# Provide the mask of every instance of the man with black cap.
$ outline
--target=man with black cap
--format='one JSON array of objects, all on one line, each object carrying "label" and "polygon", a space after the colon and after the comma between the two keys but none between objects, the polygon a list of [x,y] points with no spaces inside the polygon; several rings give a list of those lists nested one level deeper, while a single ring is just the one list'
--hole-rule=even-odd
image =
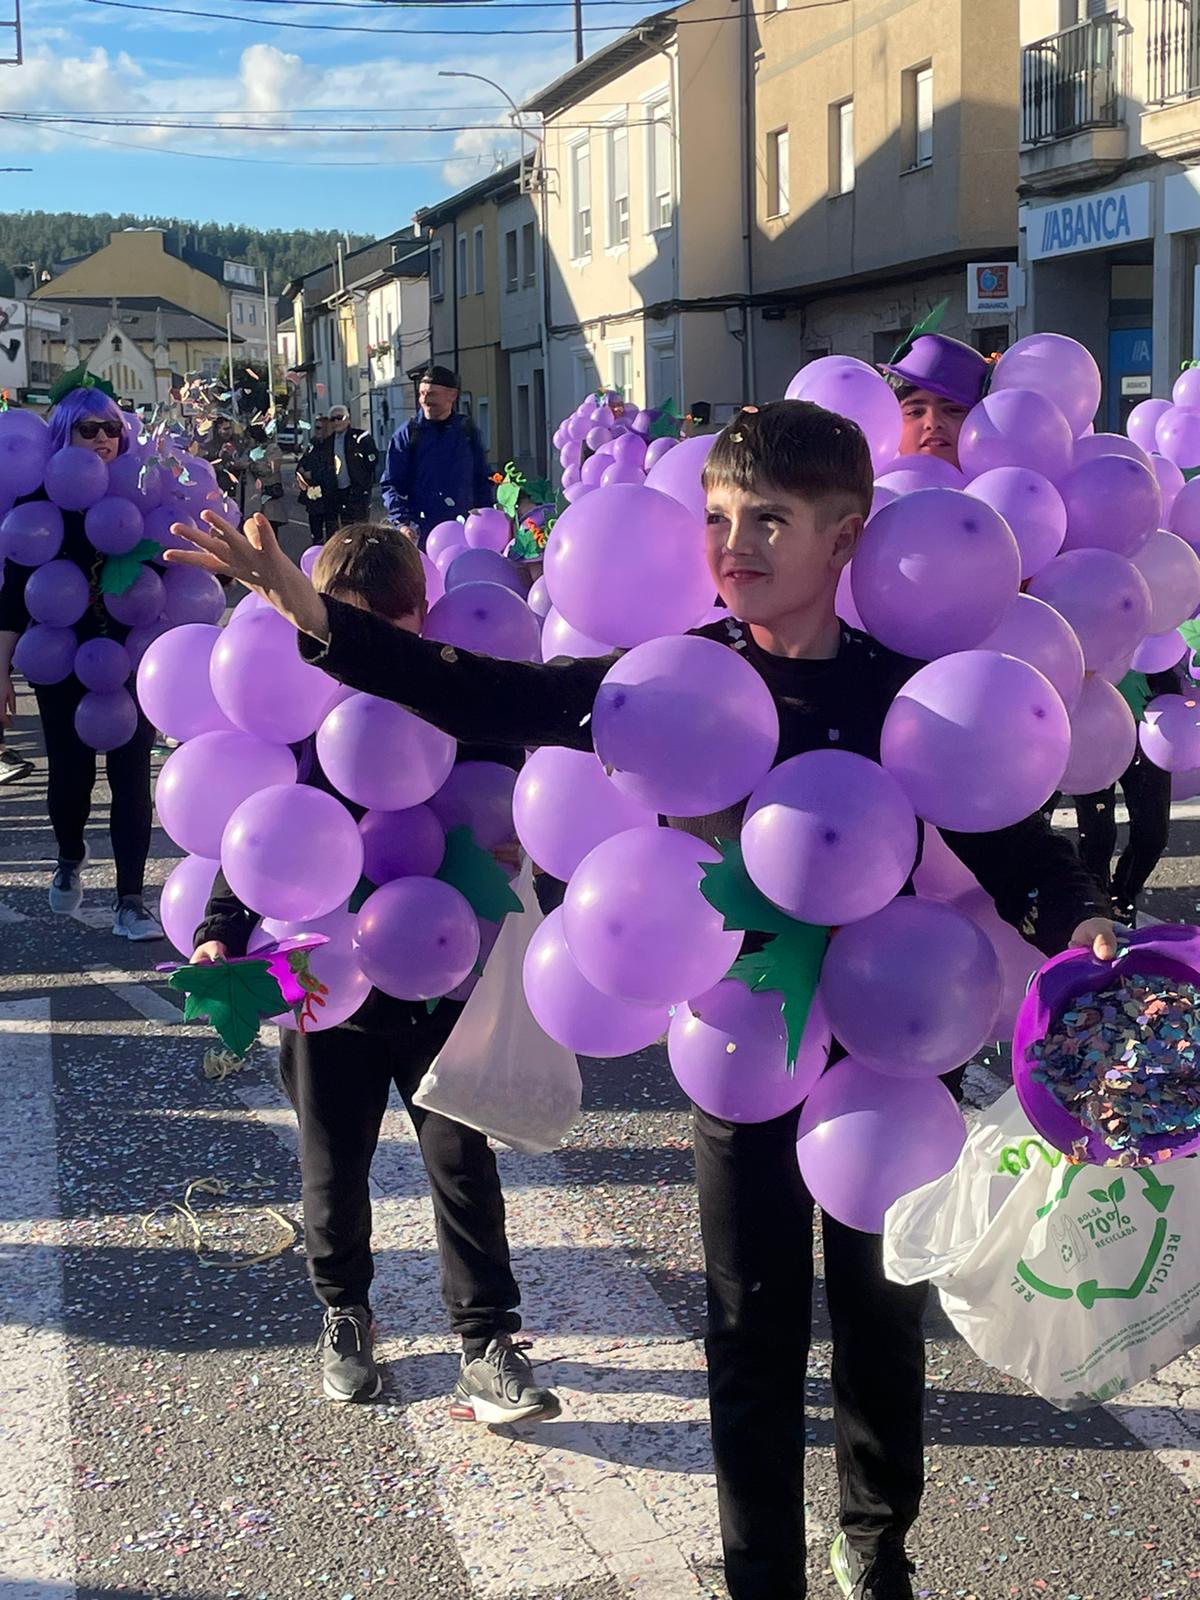
[{"label": "man with black cap", "polygon": [[432,527],[493,503],[493,489],[482,442],[471,420],[456,411],[459,388],[457,375],[445,367],[432,365],[418,379],[418,414],[398,429],[390,441],[381,487],[384,504],[392,523],[416,526],[422,546]]}]

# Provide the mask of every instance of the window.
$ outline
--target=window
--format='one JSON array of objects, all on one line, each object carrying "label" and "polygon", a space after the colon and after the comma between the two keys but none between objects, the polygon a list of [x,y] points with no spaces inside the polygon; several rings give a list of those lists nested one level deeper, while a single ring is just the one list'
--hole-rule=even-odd
[{"label": "window", "polygon": [[767,216],[782,217],[787,215],[790,208],[789,186],[789,131],[785,128],[768,133],[766,144]]},{"label": "window", "polygon": [[575,387],[577,399],[580,403],[590,395],[594,395],[599,390],[599,376],[594,359],[589,351],[582,350],[575,352]]},{"label": "window", "polygon": [[902,139],[906,168],[910,170],[929,165],[933,158],[933,68],[928,64],[904,73],[902,88]]},{"label": "window", "polygon": [[522,227],[523,281],[526,286],[535,285],[537,278],[536,239],[536,231],[534,222],[527,222]]},{"label": "window", "polygon": [[626,399],[630,398],[632,387],[633,367],[632,348],[628,344],[611,349],[611,387]]},{"label": "window", "polygon": [[243,303],[239,301],[236,305],[236,322],[240,324],[244,321],[244,307]]},{"label": "window", "polygon": [[457,236],[456,289],[456,298],[463,298],[469,293],[468,272],[468,238],[464,233]]},{"label": "window", "polygon": [[519,458],[528,456],[530,449],[531,419],[530,400],[530,385],[521,383],[517,388],[516,425],[516,453]]},{"label": "window", "polygon": [[979,327],[972,330],[971,341],[977,351],[986,356],[1002,353],[1009,347],[1012,336],[1008,323],[989,326]]},{"label": "window", "polygon": [[855,186],[854,119],[853,100],[847,100],[831,106],[830,112],[829,148],[830,152],[830,194],[836,196],[851,193]]},{"label": "window", "polygon": [[485,451],[489,451],[491,447],[490,424],[490,403],[488,397],[480,397],[476,403],[474,420],[479,434],[480,440]]},{"label": "window", "polygon": [[677,391],[674,338],[669,338],[648,342],[647,349],[648,372],[647,377],[648,403],[653,406],[660,406],[670,399],[675,398]]},{"label": "window", "polygon": [[581,259],[590,256],[592,245],[590,158],[590,146],[588,142],[581,142],[571,147],[570,156],[572,233],[571,244],[572,259]]},{"label": "window", "polygon": [[647,106],[647,135],[646,158],[648,206],[647,231],[652,232],[671,226],[673,214],[674,185],[673,180],[673,155],[669,101],[662,99]]},{"label": "window", "polygon": [[474,292],[476,296],[484,294],[485,264],[485,248],[484,231],[482,227],[475,227],[473,236],[474,272]]},{"label": "window", "polygon": [[518,255],[519,239],[517,231],[513,229],[505,233],[505,268],[506,292],[512,292],[518,289],[520,280],[519,253]]},{"label": "window", "polygon": [[430,295],[432,299],[441,299],[444,294],[443,263],[443,247],[440,241],[430,245],[429,260],[429,273]]},{"label": "window", "polygon": [[606,157],[608,200],[608,220],[607,243],[611,247],[628,243],[630,235],[628,132],[624,122],[610,126],[606,135]]},{"label": "window", "polygon": [[877,331],[873,333],[873,364],[877,367],[892,363],[898,349],[907,338],[912,324],[911,320],[905,327]]},{"label": "window", "polygon": [[256,325],[256,306],[252,304],[248,309],[248,322],[252,325]]}]

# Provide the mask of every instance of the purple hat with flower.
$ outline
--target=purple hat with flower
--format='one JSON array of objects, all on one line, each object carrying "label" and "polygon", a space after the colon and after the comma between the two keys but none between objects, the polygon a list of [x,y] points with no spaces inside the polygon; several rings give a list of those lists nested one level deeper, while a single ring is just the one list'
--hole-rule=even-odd
[{"label": "purple hat with flower", "polygon": [[890,363],[880,369],[901,384],[923,390],[968,407],[976,405],[983,397],[991,365],[984,356],[967,344],[938,333],[922,333],[906,342]]}]

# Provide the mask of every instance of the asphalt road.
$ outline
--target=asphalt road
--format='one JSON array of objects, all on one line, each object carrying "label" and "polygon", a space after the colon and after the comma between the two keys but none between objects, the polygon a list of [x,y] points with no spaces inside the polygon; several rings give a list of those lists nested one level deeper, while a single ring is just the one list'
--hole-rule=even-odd
[{"label": "asphalt road", "polygon": [[[532,1354],[565,1401],[561,1419],[504,1431],[453,1425],[445,1411],[456,1364],[439,1308],[430,1214],[406,1118],[392,1109],[376,1166],[377,1299],[388,1378],[381,1404],[343,1409],[321,1399],[314,1345],[320,1320],[291,1231],[301,1221],[291,1126],[266,1045],[240,1075],[215,1082],[202,1076],[205,1031],[182,1024],[175,998],[152,969],[166,948],[128,946],[108,933],[112,872],[101,787],[92,824],[86,901],[79,919],[52,917],[44,895],[52,861],[41,758],[33,778],[0,790],[0,1077],[8,1138],[0,1175],[0,1303],[8,1336],[0,1398],[0,1600],[159,1600],[286,1600],[311,1593],[337,1600],[620,1600],[723,1596],[704,1404],[700,1260],[686,1110],[659,1051],[585,1068],[585,1114],[564,1148],[546,1157],[502,1157]],[[1063,1415],[982,1365],[936,1314],[929,1324],[928,1494],[913,1540],[919,1594],[931,1600],[1146,1600],[1200,1594],[1200,1363],[1187,1359],[1112,1410]],[[821,1306],[808,1381],[812,1451],[810,1576],[815,1600],[835,1595],[825,1560],[834,1518],[826,1320]],[[1200,910],[1200,821],[1180,820],[1150,903],[1159,917],[1184,920]],[[162,1213],[194,1178],[215,1179],[227,1192],[194,1196],[205,1256],[179,1213]],[[37,727],[26,693],[12,742],[38,755]],[[157,833],[151,875],[160,884],[177,852]]]}]

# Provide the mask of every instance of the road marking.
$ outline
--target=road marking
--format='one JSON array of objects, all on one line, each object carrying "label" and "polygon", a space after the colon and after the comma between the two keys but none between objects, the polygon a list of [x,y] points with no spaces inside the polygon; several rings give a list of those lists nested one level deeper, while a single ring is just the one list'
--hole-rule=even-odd
[{"label": "road marking", "polygon": [[4,903],[0,901],[0,924],[8,925],[27,922],[31,919],[27,915],[18,911]]},{"label": "road marking", "polygon": [[48,1020],[48,998],[0,1003],[5,1033],[0,1049],[5,1074],[6,1154],[0,1165],[0,1304],[6,1329],[4,1406],[0,1422],[0,1597],[4,1600],[73,1600],[75,1592],[67,1342],[63,1327],[62,1249],[66,1238],[59,1212],[51,1039],[39,1025]]},{"label": "road marking", "polygon": [[109,989],[147,1020],[177,1025],[183,1022],[181,1007],[145,984],[130,980],[131,974],[116,969],[97,967],[84,967],[83,975],[98,985]]}]

